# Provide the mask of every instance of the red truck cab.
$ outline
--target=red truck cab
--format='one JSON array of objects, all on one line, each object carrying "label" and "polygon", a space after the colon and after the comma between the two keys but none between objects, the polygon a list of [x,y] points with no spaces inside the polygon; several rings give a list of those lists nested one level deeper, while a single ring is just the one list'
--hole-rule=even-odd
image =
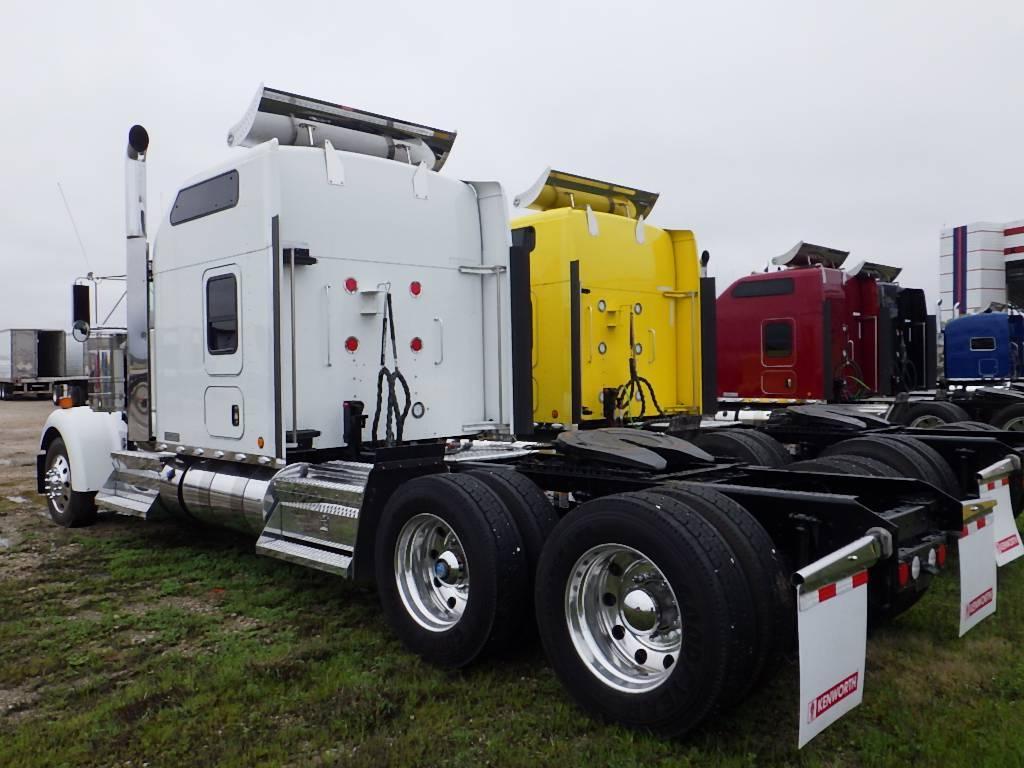
[{"label": "red truck cab", "polygon": [[903,288],[893,282],[900,270],[866,262],[853,271],[842,270],[845,252],[802,243],[775,261],[780,270],[752,275],[736,280],[717,300],[717,380],[720,399],[788,400],[842,402],[874,395],[887,395],[931,386],[934,379],[934,321],[928,319],[923,290]]}]

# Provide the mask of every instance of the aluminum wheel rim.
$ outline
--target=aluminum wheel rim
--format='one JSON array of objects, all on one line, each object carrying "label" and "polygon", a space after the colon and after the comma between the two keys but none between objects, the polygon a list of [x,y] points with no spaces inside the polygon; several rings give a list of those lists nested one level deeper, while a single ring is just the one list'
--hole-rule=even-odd
[{"label": "aluminum wheel rim", "polygon": [[912,428],[932,429],[944,426],[947,422],[937,416],[931,415],[924,415],[912,420],[908,426]]},{"label": "aluminum wheel rim", "polygon": [[64,513],[70,502],[71,487],[70,482],[70,465],[65,455],[58,455],[52,463],[45,476],[45,483],[46,495],[57,512]]},{"label": "aluminum wheel rim", "polygon": [[464,614],[469,596],[470,576],[464,548],[451,526],[439,517],[428,513],[420,513],[408,520],[402,528],[396,542],[394,563],[398,593],[407,612],[421,627],[434,632],[442,632],[454,626]]},{"label": "aluminum wheel rim", "polygon": [[1003,430],[1008,431],[1024,431],[1024,417],[1017,417],[1007,421],[1002,427]]},{"label": "aluminum wheel rim", "polygon": [[575,563],[565,593],[566,621],[573,644],[588,669],[606,685],[625,693],[644,693],[658,687],[666,681],[674,669],[682,647],[681,617],[675,594],[661,570],[640,551],[621,544],[603,544],[588,550]]}]

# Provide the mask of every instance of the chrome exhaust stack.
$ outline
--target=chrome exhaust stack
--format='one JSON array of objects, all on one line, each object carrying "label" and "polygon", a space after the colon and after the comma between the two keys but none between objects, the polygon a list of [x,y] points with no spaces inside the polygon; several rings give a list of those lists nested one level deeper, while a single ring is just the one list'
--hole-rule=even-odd
[{"label": "chrome exhaust stack", "polygon": [[128,439],[133,442],[147,442],[152,439],[149,382],[149,256],[146,227],[146,170],[145,161],[149,143],[148,132],[140,125],[135,125],[129,130],[125,174],[126,212],[126,255],[127,377],[126,405],[128,428]]}]

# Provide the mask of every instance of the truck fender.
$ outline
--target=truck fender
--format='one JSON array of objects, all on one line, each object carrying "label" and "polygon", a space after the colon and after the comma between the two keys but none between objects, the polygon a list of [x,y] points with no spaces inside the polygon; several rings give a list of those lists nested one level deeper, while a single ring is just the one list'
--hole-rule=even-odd
[{"label": "truck fender", "polygon": [[45,457],[46,453],[54,439],[61,438],[65,445],[71,467],[71,479],[72,489],[77,492],[92,492],[102,488],[114,469],[111,454],[124,448],[126,428],[120,413],[97,412],[86,406],[67,409],[59,409],[52,411],[43,426],[37,463],[37,488],[42,494]]}]

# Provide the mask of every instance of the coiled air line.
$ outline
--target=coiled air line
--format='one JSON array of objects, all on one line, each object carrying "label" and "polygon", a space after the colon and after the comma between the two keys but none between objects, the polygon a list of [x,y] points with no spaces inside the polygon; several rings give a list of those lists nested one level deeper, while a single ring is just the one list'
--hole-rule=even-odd
[{"label": "coiled air line", "polygon": [[635,316],[631,310],[629,317],[629,379],[626,383],[619,386],[616,392],[616,407],[621,411],[627,411],[635,395],[641,403],[639,417],[643,417],[646,412],[646,398],[644,394],[644,386],[648,390],[651,402],[658,415],[663,415],[664,413],[657,400],[653,386],[647,379],[639,375],[637,370],[635,332],[634,322]]},{"label": "coiled air line", "polygon": [[[386,410],[385,429],[385,443],[390,446],[403,439],[404,424],[411,407],[411,392],[406,380],[399,369],[392,297],[389,286],[386,293],[382,330],[380,365],[377,381],[377,402],[372,427],[372,441],[377,442],[382,409]],[[389,334],[394,364],[393,370],[387,367],[387,342]],[[398,385],[402,388],[404,396],[404,405],[399,406]],[[386,383],[387,389],[386,406],[384,402],[384,389]]]}]

